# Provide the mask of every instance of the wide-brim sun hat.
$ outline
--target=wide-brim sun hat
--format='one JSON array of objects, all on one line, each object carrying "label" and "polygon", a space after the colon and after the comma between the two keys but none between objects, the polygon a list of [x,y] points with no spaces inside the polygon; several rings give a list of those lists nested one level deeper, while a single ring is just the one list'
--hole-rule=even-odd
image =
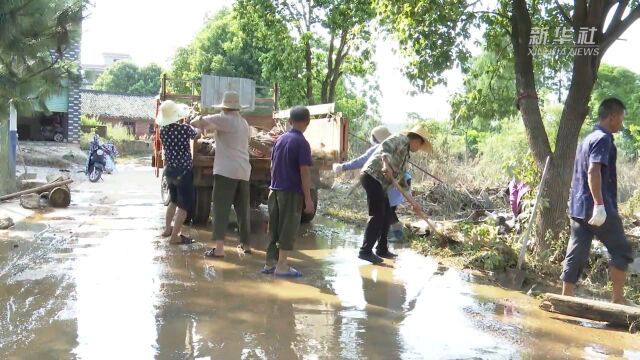
[{"label": "wide-brim sun hat", "polygon": [[242,106],[240,102],[239,94],[234,91],[228,91],[224,93],[222,103],[214,106],[216,108],[227,110],[240,110],[248,106]]},{"label": "wide-brim sun hat", "polygon": [[389,137],[391,136],[391,134],[387,127],[383,126],[378,126],[371,130],[371,136],[379,143],[381,143]]},{"label": "wide-brim sun hat", "polygon": [[189,113],[190,109],[187,105],[183,104],[178,104],[171,100],[165,100],[160,106],[156,122],[160,127],[162,127],[178,122],[182,118],[186,117]]},{"label": "wide-brim sun hat", "polygon": [[429,135],[427,131],[423,126],[417,125],[412,128],[408,131],[405,133],[410,134],[414,134],[420,137],[424,141],[423,146],[418,150],[422,151],[431,152],[433,148],[431,143],[429,139]]}]

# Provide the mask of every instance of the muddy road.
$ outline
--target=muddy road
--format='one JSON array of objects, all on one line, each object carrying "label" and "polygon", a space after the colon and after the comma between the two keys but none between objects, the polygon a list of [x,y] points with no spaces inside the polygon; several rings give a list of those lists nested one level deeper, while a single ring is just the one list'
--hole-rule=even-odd
[{"label": "muddy road", "polygon": [[71,208],[36,214],[18,223],[14,230],[0,232],[0,359],[547,359],[640,359],[640,337],[597,325],[539,311],[535,300],[520,293],[480,284],[471,274],[444,267],[407,249],[395,249],[401,254],[396,261],[386,260],[383,266],[373,266],[356,259],[361,236],[354,228],[320,218],[302,230],[292,261],[306,276],[290,282],[259,274],[264,258],[266,224],[258,212],[253,214],[254,238],[258,251],[251,255],[238,254],[235,239],[228,240],[226,259],[206,259],[201,255],[211,236],[207,229],[191,229],[198,241],[195,245],[173,246],[159,237],[164,211],[159,196],[159,183],[148,166],[126,165],[98,184],[84,183],[75,186]]}]

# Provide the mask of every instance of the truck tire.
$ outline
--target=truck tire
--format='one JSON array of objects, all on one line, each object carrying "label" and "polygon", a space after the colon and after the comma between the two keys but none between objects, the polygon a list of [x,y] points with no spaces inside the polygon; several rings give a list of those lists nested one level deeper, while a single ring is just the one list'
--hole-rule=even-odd
[{"label": "truck tire", "polygon": [[195,206],[194,213],[192,219],[192,223],[195,225],[205,225],[208,223],[211,209],[211,203],[212,189],[207,187],[197,187],[196,190],[195,202]]},{"label": "truck tire", "polygon": [[301,218],[301,223],[310,223],[316,215],[318,203],[318,190],[316,189],[311,189],[311,196],[314,203],[314,211],[312,214],[308,214],[303,212]]},{"label": "truck tire", "polygon": [[170,196],[169,192],[168,185],[166,178],[163,173],[161,180],[161,196],[164,206],[168,206],[170,202]]}]

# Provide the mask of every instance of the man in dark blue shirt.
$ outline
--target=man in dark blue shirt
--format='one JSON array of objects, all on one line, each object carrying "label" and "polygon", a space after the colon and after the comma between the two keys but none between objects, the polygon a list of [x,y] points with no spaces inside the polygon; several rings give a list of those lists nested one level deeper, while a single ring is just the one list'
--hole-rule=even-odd
[{"label": "man in dark blue shirt", "polygon": [[269,218],[269,232],[271,241],[267,249],[266,263],[261,272],[265,274],[272,274],[283,277],[298,277],[303,276],[301,272],[289,266],[287,260],[289,252],[293,250],[293,246],[298,232],[302,212],[309,213],[314,213],[314,204],[310,194],[312,157],[310,145],[303,134],[310,122],[310,112],[306,107],[296,106],[290,112],[290,130],[278,138],[272,152],[271,177],[271,191],[268,198]]},{"label": "man in dark blue shirt", "polygon": [[588,262],[592,239],[595,237],[605,245],[611,257],[609,265],[611,279],[613,283],[612,303],[624,303],[623,289],[628,265],[633,261],[632,250],[625,236],[621,219],[618,212],[617,199],[617,180],[616,167],[617,151],[612,134],[621,130],[626,106],[617,98],[608,98],[601,103],[598,113],[599,123],[589,135],[582,141],[577,150],[572,181],[569,214],[571,218],[571,236],[568,246],[561,278],[563,282],[563,295],[573,296],[575,287],[583,268]]}]

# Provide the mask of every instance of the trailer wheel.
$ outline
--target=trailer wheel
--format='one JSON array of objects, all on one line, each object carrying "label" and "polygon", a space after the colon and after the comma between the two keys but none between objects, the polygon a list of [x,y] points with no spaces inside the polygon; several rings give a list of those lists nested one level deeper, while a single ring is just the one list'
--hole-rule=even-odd
[{"label": "trailer wheel", "polygon": [[311,196],[314,203],[314,211],[312,214],[308,214],[303,212],[301,218],[301,223],[309,223],[312,221],[316,214],[318,205],[318,190],[316,189],[311,189]]},{"label": "trailer wheel", "polygon": [[208,223],[211,209],[211,203],[212,189],[208,187],[196,187],[195,205],[195,209],[192,219],[192,223],[196,225],[205,225]]}]

